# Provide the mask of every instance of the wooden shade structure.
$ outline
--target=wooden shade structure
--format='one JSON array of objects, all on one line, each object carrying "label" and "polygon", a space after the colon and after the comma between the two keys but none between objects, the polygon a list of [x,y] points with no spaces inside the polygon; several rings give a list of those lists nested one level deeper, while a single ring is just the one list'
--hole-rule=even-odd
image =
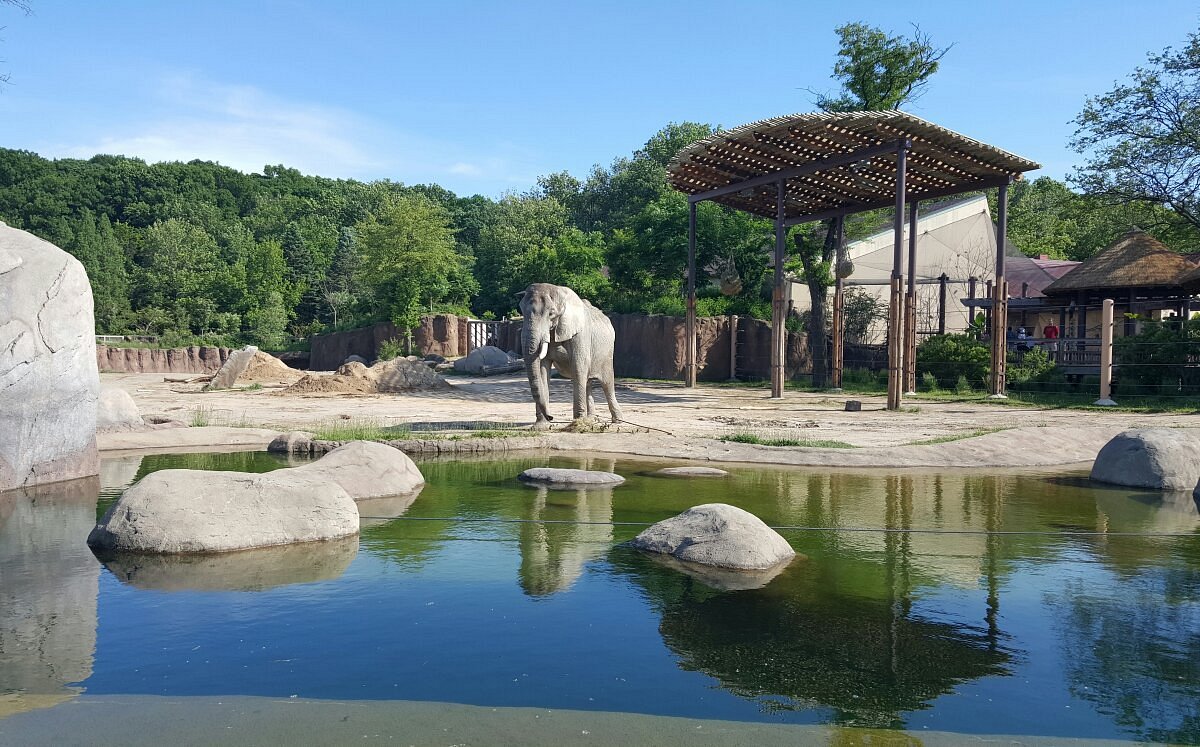
[{"label": "wooden shade structure", "polygon": [[709,200],[775,221],[774,279],[771,371],[772,397],[782,397],[785,356],[783,267],[787,228],[806,222],[842,218],[847,215],[894,206],[895,249],[889,310],[889,369],[888,408],[898,409],[908,369],[915,380],[915,334],[910,334],[905,346],[905,310],[903,225],[907,206],[913,207],[907,216],[915,229],[917,201],[996,187],[1000,190],[995,293],[999,313],[993,313],[993,394],[1003,395],[1004,389],[1004,258],[1008,184],[1040,165],[899,111],[798,114],[764,120],[714,134],[682,149],[667,167],[671,185],[689,196],[689,241],[686,386],[696,385],[695,301],[696,203]]}]

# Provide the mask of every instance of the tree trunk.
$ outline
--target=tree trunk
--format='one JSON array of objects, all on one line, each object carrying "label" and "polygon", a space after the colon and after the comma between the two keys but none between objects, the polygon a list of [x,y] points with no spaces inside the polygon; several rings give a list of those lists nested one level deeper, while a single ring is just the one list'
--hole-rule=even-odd
[{"label": "tree trunk", "polygon": [[824,388],[828,382],[828,368],[826,338],[827,299],[828,284],[808,282],[811,308],[808,327],[808,344],[812,369],[812,385],[816,388]]}]

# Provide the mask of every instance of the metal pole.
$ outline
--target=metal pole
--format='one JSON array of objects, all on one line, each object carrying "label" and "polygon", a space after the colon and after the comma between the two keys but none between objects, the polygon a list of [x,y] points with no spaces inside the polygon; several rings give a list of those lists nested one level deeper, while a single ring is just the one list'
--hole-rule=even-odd
[{"label": "metal pole", "polygon": [[738,315],[733,315],[729,317],[730,331],[729,380],[733,381],[737,379],[737,360],[738,338]]},{"label": "metal pole", "polygon": [[916,318],[915,285],[918,211],[919,201],[914,200],[909,208],[908,267],[908,279],[905,303],[905,324],[904,389],[905,394],[916,394]]},{"label": "metal pole", "polygon": [[903,380],[902,358],[903,354],[903,233],[905,214],[906,168],[907,151],[911,144],[907,140],[899,142],[897,148],[895,210],[894,219],[894,253],[889,306],[888,349],[888,386],[887,409],[894,410],[899,408],[902,396]]},{"label": "metal pole", "polygon": [[774,278],[772,336],[772,370],[771,374],[772,398],[781,398],[783,394],[786,356],[785,310],[783,265],[785,252],[786,229],[784,225],[785,209],[784,205],[785,181],[780,179],[776,184],[777,190],[775,231],[776,237],[774,259]]},{"label": "metal pole", "polygon": [[1006,398],[1006,363],[1007,347],[1006,340],[1008,293],[1005,275],[1005,261],[1008,197],[1008,186],[1004,185],[998,188],[996,237],[995,282],[993,289],[991,372],[991,398]]},{"label": "metal pole", "polygon": [[944,272],[939,278],[939,301],[938,324],[938,334],[943,336],[946,332],[948,289],[949,276]]},{"label": "metal pole", "polygon": [[1113,329],[1114,301],[1110,299],[1103,299],[1101,318],[1100,376],[1100,386],[1099,399],[1092,404],[1102,406],[1115,406],[1116,404],[1111,398]]},{"label": "metal pole", "polygon": [[696,203],[692,201],[689,205],[688,255],[687,294],[685,333],[685,387],[695,387],[697,376],[696,323]]}]

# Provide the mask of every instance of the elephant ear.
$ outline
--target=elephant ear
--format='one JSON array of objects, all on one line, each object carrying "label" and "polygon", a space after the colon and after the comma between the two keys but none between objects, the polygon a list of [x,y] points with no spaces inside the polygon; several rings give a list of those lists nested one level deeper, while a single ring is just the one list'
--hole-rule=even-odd
[{"label": "elephant ear", "polygon": [[559,342],[569,340],[581,332],[587,322],[587,313],[585,305],[577,295],[569,289],[565,289],[560,296],[560,306],[561,312],[555,328],[555,341]]}]

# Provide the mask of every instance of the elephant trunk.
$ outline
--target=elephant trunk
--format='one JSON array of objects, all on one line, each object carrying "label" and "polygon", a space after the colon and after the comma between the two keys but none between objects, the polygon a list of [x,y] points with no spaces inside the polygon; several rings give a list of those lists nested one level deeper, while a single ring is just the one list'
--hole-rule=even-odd
[{"label": "elephant trunk", "polygon": [[524,339],[524,357],[527,362],[540,361],[544,359],[548,352],[549,324],[537,325],[534,321],[527,319],[524,325],[523,333]]}]

